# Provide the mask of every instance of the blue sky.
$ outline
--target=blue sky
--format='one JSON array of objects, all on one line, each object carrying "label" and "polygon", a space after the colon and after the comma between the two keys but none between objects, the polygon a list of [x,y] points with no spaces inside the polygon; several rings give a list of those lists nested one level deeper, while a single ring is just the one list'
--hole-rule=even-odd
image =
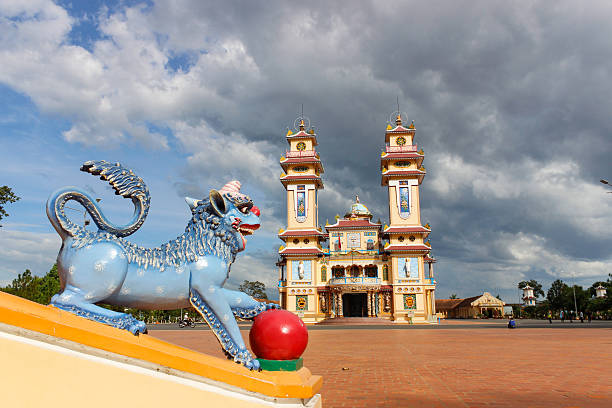
[{"label": "blue sky", "polygon": [[0,229],[0,284],[6,284],[26,268],[43,275],[53,263],[61,242],[46,219],[44,204],[51,191],[66,185],[83,186],[102,199],[103,211],[119,223],[132,213],[130,200],[119,200],[104,183],[78,170],[83,161],[95,159],[118,161],[134,169],[148,183],[152,196],[151,213],[142,228],[130,238],[140,245],[155,246],[182,233],[188,214],[183,195],[200,196],[237,178],[262,210],[262,228],[253,236],[232,270],[232,287],[246,278],[276,284],[277,232],[285,224],[284,191],[278,179],[281,170],[277,160],[286,148],[285,133],[303,107],[319,134],[319,151],[325,167],[325,188],[320,195],[320,223],[346,212],[355,194],[383,221],[387,219],[386,194],[380,185],[379,160],[386,123],[399,98],[401,108],[417,125],[416,143],[425,150],[427,172],[421,193],[422,219],[433,226],[431,240],[437,259],[438,297],[474,295],[486,290],[514,302],[518,280],[536,279],[547,285],[557,278],[588,285],[612,272],[612,199],[598,179],[612,177],[611,83],[612,11],[607,2],[593,2],[587,7],[533,1],[527,5],[445,2],[434,8],[420,2],[338,2],[313,1],[306,4],[194,1],[120,1],[56,2],[39,0],[30,2],[4,1],[0,6],[0,183],[8,185],[23,199],[6,207],[10,215]]}]

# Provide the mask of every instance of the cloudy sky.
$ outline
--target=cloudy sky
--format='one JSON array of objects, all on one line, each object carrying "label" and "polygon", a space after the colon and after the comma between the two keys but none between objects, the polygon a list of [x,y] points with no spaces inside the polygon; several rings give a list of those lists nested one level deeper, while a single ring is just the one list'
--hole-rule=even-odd
[{"label": "cloudy sky", "polygon": [[82,162],[93,159],[117,160],[133,169],[150,185],[152,208],[142,229],[130,238],[140,245],[155,246],[182,233],[189,213],[182,196],[200,196],[232,179],[239,179],[262,210],[263,224],[233,268],[232,286],[245,279],[260,280],[273,287],[276,280],[277,230],[285,224],[284,190],[278,179],[281,170],[277,160],[287,147],[284,135],[303,107],[319,135],[319,151],[325,167],[325,189],[320,195],[320,223],[346,211],[356,193],[382,222],[389,218],[385,191],[380,185],[379,161],[387,121],[399,97],[400,107],[417,126],[416,144],[425,150],[427,173],[421,189],[422,220],[432,225],[431,240],[437,260],[438,299],[455,293],[462,297],[489,291],[516,302],[518,280],[537,279],[547,287],[556,278],[589,286],[612,271],[612,195],[598,179],[612,177],[612,4],[608,2],[366,1],[255,2],[251,1],[89,1],[3,0],[0,4],[0,185],[9,185],[23,199],[6,207],[9,213],[0,230],[0,284],[6,284],[26,268],[43,275],[53,263],[61,242],[45,217],[44,202],[54,189],[67,185],[83,186],[102,199],[103,211],[119,223],[132,215],[131,202],[115,197],[106,184],[78,170]]}]

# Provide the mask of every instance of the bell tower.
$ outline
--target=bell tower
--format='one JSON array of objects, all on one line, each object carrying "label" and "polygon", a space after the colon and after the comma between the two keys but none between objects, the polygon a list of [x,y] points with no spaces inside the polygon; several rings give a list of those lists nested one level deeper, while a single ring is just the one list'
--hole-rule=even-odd
[{"label": "bell tower", "polygon": [[324,170],[319,155],[316,151],[317,136],[313,128],[306,124],[307,118],[300,117],[294,122],[296,134],[291,130],[287,131],[286,138],[289,145],[285,154],[280,159],[280,165],[283,171],[280,176],[280,180],[286,190],[287,228],[280,230],[278,236],[285,244],[279,248],[280,261],[279,286],[281,305],[285,309],[296,312],[306,321],[314,321],[314,316],[317,310],[317,286],[321,280],[319,260],[324,252],[320,243],[327,238],[319,226],[318,217],[318,191],[324,187],[320,176]]},{"label": "bell tower", "polygon": [[385,134],[385,148],[381,154],[381,185],[387,187],[389,207],[389,225],[384,226],[383,235],[389,242],[383,247],[389,258],[394,300],[394,320],[431,321],[435,318],[435,301],[434,297],[435,283],[432,269],[426,270],[425,266],[434,259],[428,256],[432,246],[424,240],[431,231],[429,225],[421,225],[419,189],[427,170],[422,165],[424,154],[422,150],[418,150],[415,141],[415,127],[413,122],[407,127],[403,126],[402,112],[394,112],[395,126],[388,125]]}]

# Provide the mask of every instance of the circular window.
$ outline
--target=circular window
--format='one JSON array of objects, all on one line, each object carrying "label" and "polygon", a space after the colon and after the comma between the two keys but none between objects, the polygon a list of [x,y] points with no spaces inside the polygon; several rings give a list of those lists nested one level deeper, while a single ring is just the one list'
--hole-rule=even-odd
[{"label": "circular window", "polygon": [[404,237],[402,236],[401,235],[398,239],[399,242],[403,242],[404,241]]},{"label": "circular window", "polygon": [[304,239],[304,243],[307,244],[310,242],[309,239]]},{"label": "circular window", "polygon": [[415,241],[416,238],[414,238],[416,237],[411,235],[409,238],[409,239],[411,242]]},{"label": "circular window", "polygon": [[295,238],[293,241],[294,244],[298,244],[299,243],[299,239]]},{"label": "circular window", "polygon": [[401,136],[396,139],[396,141],[397,145],[402,146],[406,144],[406,139],[403,137]]},{"label": "circular window", "polygon": [[304,151],[306,148],[306,144],[303,142],[299,142],[296,147],[298,151]]}]

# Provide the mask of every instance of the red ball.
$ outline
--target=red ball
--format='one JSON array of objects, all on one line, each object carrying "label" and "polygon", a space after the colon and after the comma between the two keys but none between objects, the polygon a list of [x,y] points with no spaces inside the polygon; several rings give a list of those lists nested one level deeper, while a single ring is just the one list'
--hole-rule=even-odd
[{"label": "red ball", "polygon": [[257,357],[268,360],[291,360],[298,359],[304,351],[308,342],[308,332],[306,326],[300,318],[293,313],[285,310],[271,309],[256,316],[249,334],[249,339],[252,351]]}]

